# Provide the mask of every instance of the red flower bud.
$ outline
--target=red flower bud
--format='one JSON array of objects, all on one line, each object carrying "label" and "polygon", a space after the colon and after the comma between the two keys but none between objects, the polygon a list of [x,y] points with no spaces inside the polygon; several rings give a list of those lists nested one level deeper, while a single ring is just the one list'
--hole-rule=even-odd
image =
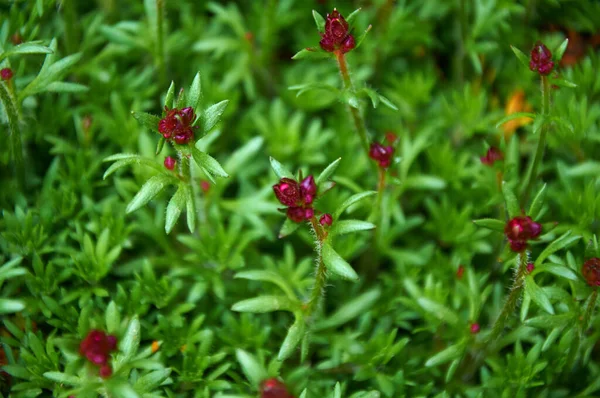
[{"label": "red flower bud", "polygon": [[379,166],[383,168],[387,168],[391,163],[394,151],[394,147],[390,146],[385,147],[378,143],[372,143],[369,150],[369,157],[377,162],[378,162]]},{"label": "red flower bud", "polygon": [[518,252],[525,250],[528,241],[536,238],[542,233],[542,225],[534,221],[528,216],[519,216],[509,220],[505,227],[505,234],[513,251]]},{"label": "red flower bud", "polygon": [[266,380],[261,383],[260,392],[260,398],[294,398],[287,390],[286,386],[281,382],[275,378],[271,378]]},{"label": "red flower bud", "polygon": [[294,222],[298,223],[304,221],[306,218],[306,212],[304,208],[300,207],[288,207],[287,211],[286,213],[288,218]]},{"label": "red flower bud", "polygon": [[312,204],[312,203],[317,192],[317,188],[316,184],[312,175],[307,176],[300,184],[300,193],[302,198],[306,204]]},{"label": "red flower bud", "polygon": [[168,170],[172,170],[174,169],[176,164],[176,160],[172,157],[171,156],[167,156],[164,161],[164,165]]},{"label": "red flower bud", "polygon": [[180,127],[182,128],[178,128],[174,131],[173,138],[176,143],[182,145],[182,144],[186,144],[192,140],[194,136],[193,128],[189,127]]},{"label": "red flower bud", "polygon": [[117,340],[115,336],[107,335],[105,332],[97,330],[92,330],[80,344],[80,354],[85,356],[89,361],[96,365],[105,365],[108,361],[110,352],[116,350]]},{"label": "red flower bud", "polygon": [[164,118],[159,121],[158,129],[165,139],[169,140],[172,139],[178,144],[186,144],[194,138],[194,131],[192,125],[196,118],[193,108],[187,107],[180,110],[178,109],[173,109],[169,110],[165,107],[166,114]]},{"label": "red flower bud", "polygon": [[394,132],[390,131],[389,131],[385,133],[385,137],[386,141],[390,144],[394,144],[398,137],[397,136]]},{"label": "red flower bud", "polygon": [[464,274],[465,269],[463,265],[459,265],[458,270],[457,268],[456,277],[461,280]]},{"label": "red flower bud", "polygon": [[210,183],[208,181],[202,180],[204,181],[201,181],[200,185],[203,192],[206,193],[210,190]]},{"label": "red flower bud", "polygon": [[333,52],[339,49],[342,53],[346,53],[354,49],[355,45],[354,37],[349,32],[349,25],[342,15],[334,8],[333,13],[327,14],[325,25],[325,32],[321,33],[322,38],[320,42],[320,45],[322,49],[328,52]]},{"label": "red flower bud", "polygon": [[475,334],[479,333],[480,329],[480,325],[477,323],[473,323],[472,325],[471,323],[470,330],[471,334]]},{"label": "red flower bud", "polygon": [[490,147],[487,152],[485,156],[481,157],[480,158],[481,162],[486,165],[491,166],[497,161],[500,161],[504,159],[503,153],[498,148],[494,147]]},{"label": "red flower bud", "polygon": [[529,263],[526,265],[526,269],[528,273],[534,272],[533,271],[535,267],[534,263]]},{"label": "red flower bud", "polygon": [[279,183],[273,186],[273,189],[277,198],[283,205],[288,206],[294,206],[300,201],[301,197],[301,189],[299,185],[295,180],[288,178],[282,178]]},{"label": "red flower bud", "polygon": [[13,77],[13,73],[12,69],[8,68],[4,68],[0,70],[0,78],[3,80],[8,81]]},{"label": "red flower bud", "polygon": [[320,217],[319,221],[321,225],[326,226],[324,225],[330,226],[332,225],[333,219],[331,215],[332,214],[326,213]]},{"label": "red flower bud", "polygon": [[542,43],[538,41],[535,45],[533,49],[531,50],[529,67],[531,71],[537,71],[540,75],[545,76],[550,74],[554,66],[552,59],[552,55],[549,49]]},{"label": "red flower bud", "polygon": [[587,283],[591,286],[600,286],[600,258],[590,258],[583,264],[582,271],[583,276]]},{"label": "red flower bud", "polygon": [[112,374],[112,368],[109,366],[111,365],[102,365],[99,371],[100,376],[104,379],[105,379],[109,378]]}]

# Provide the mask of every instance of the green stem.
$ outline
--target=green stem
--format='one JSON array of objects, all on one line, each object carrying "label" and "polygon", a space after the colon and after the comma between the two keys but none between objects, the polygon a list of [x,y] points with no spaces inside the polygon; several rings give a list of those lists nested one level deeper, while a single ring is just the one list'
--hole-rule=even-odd
[{"label": "green stem", "polygon": [[[523,198],[522,203],[525,204],[537,179],[539,165],[543,157],[549,124],[546,120],[541,127],[536,150],[530,170],[529,170],[526,187],[523,193]],[[541,80],[542,102],[542,117],[548,117],[550,110],[550,84],[548,78],[542,75]]]},{"label": "green stem", "polygon": [[493,343],[501,334],[505,327],[507,321],[512,314],[513,314],[522,292],[524,285],[524,281],[527,270],[526,271],[528,254],[529,253],[525,252],[519,254],[518,263],[515,278],[508,297],[494,325],[491,333],[488,339],[488,343]]},{"label": "green stem", "polygon": [[314,215],[310,220],[312,227],[317,238],[317,251],[318,255],[317,262],[317,267],[314,286],[309,299],[305,306],[305,314],[306,318],[310,318],[318,307],[322,297],[324,296],[325,287],[327,279],[326,268],[322,258],[322,244],[327,235],[326,233],[318,222]]},{"label": "green stem", "polygon": [[[369,150],[369,143],[367,131],[365,126],[365,122],[358,108],[348,105],[353,121],[356,130],[359,135],[364,151],[368,156]],[[345,89],[354,95],[354,86],[353,86],[345,57],[345,54],[340,51],[336,51],[335,53],[338,65]]]},{"label": "green stem", "polygon": [[589,325],[589,322],[591,318],[591,316],[595,307],[598,295],[598,290],[594,290],[590,296],[585,310],[581,325],[581,334],[583,335],[587,329]]},{"label": "green stem", "polygon": [[25,182],[24,163],[23,159],[22,138],[19,126],[19,108],[15,97],[5,82],[0,82],[0,100],[5,108],[9,126],[9,141],[10,149],[14,163],[19,182],[23,187]]}]

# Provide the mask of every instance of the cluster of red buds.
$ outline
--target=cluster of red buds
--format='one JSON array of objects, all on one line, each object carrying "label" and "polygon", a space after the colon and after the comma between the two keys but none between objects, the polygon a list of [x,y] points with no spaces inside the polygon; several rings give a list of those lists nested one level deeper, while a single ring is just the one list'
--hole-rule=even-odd
[{"label": "cluster of red buds", "polygon": [[369,150],[369,157],[374,160],[378,163],[380,167],[384,168],[388,168],[390,166],[394,152],[393,146],[384,146],[378,143],[372,143]]},{"label": "cluster of red buds", "polygon": [[117,338],[102,331],[96,330],[91,330],[85,338],[80,344],[79,352],[89,360],[93,364],[100,367],[99,373],[102,378],[109,378],[112,374],[112,369],[108,362],[110,353],[116,350],[117,342]]},{"label": "cluster of red buds", "polygon": [[172,140],[179,144],[186,144],[194,139],[194,131],[195,127],[192,126],[196,118],[196,116],[192,107],[188,107],[181,109],[176,108],[169,110],[165,105],[165,110],[166,114],[164,118],[159,121],[158,128],[159,131],[166,140]]},{"label": "cluster of red buds", "polygon": [[287,217],[294,222],[299,222],[311,219],[314,215],[314,210],[312,206],[317,194],[317,186],[311,174],[299,183],[295,180],[290,178],[282,178],[279,183],[274,185],[273,189],[278,200],[284,205],[288,207],[286,211]]},{"label": "cluster of red buds", "polygon": [[527,246],[527,241],[538,238],[542,231],[542,225],[534,221],[528,216],[517,216],[508,221],[505,227],[505,234],[509,242],[510,248],[515,252],[523,252]]},{"label": "cluster of red buds", "polygon": [[13,72],[11,68],[4,68],[0,70],[0,78],[5,81],[9,81],[13,76]]},{"label": "cluster of red buds", "polygon": [[294,398],[288,391],[285,385],[281,382],[275,378],[271,378],[266,380],[261,383],[260,394],[260,398]]},{"label": "cluster of red buds", "polygon": [[600,286],[600,258],[594,257],[596,258],[591,258],[586,261],[583,265],[582,269],[582,273],[588,285],[595,287]]},{"label": "cluster of red buds", "polygon": [[486,165],[489,166],[493,166],[493,165],[496,161],[500,161],[504,159],[504,156],[500,149],[496,147],[490,147],[487,152],[485,156],[480,157],[481,163]]},{"label": "cluster of red buds", "polygon": [[319,44],[324,51],[331,52],[340,51],[342,54],[351,51],[355,46],[355,39],[350,33],[349,24],[339,12],[334,8],[333,12],[327,15],[325,25],[325,32],[321,33],[322,38]]},{"label": "cluster of red buds", "polygon": [[552,55],[550,50],[542,43],[538,41],[535,45],[530,54],[530,61],[529,66],[531,71],[538,72],[542,76],[546,76],[550,74],[554,67],[554,63],[552,60]]}]

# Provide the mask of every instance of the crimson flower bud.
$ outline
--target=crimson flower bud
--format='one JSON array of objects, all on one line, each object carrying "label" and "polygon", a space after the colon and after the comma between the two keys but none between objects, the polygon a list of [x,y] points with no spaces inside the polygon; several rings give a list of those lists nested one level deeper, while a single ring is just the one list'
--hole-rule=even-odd
[{"label": "crimson flower bud", "polygon": [[465,269],[463,265],[459,265],[458,269],[457,270],[456,275],[457,279],[462,279],[462,278],[464,274]]},{"label": "crimson flower bud", "polygon": [[533,271],[535,267],[534,263],[529,263],[526,265],[526,269],[528,273],[534,272]]},{"label": "crimson flower bud", "polygon": [[326,226],[324,225],[330,226],[332,225],[333,219],[331,215],[332,214],[326,213],[320,217],[319,221],[321,225]]},{"label": "crimson flower bud", "polygon": [[172,157],[171,156],[167,156],[164,161],[164,166],[169,170],[173,170],[176,164],[176,160]]},{"label": "crimson flower bud", "polygon": [[300,193],[306,205],[312,203],[317,192],[317,188],[316,184],[312,175],[307,176],[300,184]]},{"label": "crimson flower bud", "polygon": [[390,131],[389,131],[385,133],[385,137],[386,141],[390,144],[394,144],[398,137],[397,136],[394,132]]},{"label": "crimson flower bud", "polygon": [[185,125],[186,126],[191,126],[191,125],[194,121],[196,117],[194,111],[192,107],[187,107],[182,109],[179,113],[180,119],[181,119],[181,123]]},{"label": "crimson flower bud", "polygon": [[288,218],[294,222],[298,223],[304,221],[306,218],[306,212],[304,208],[300,207],[288,207],[287,211],[286,213]]},{"label": "crimson flower bud", "polygon": [[321,33],[322,38],[320,42],[320,45],[322,49],[328,52],[333,52],[337,50],[341,51],[342,53],[346,53],[354,49],[355,45],[354,37],[350,33],[348,23],[340,13],[335,8],[333,12],[327,15],[325,23],[325,32]]},{"label": "crimson flower bud", "polygon": [[471,323],[470,330],[471,334],[475,334],[479,333],[480,329],[480,325],[477,323],[473,323],[472,325]]},{"label": "crimson flower bud", "polygon": [[105,365],[108,361],[110,352],[116,350],[117,341],[116,337],[111,335],[106,335],[105,332],[97,330],[92,330],[80,344],[80,354],[85,356],[89,361],[96,365]]},{"label": "crimson flower bud", "polygon": [[583,264],[582,271],[583,276],[587,283],[591,286],[600,286],[600,258],[590,258]]},{"label": "crimson flower bud", "polygon": [[383,168],[387,168],[391,163],[394,151],[394,148],[391,146],[384,147],[384,146],[378,143],[372,143],[369,150],[369,157],[377,162],[378,162],[379,166]]},{"label": "crimson flower bud", "polygon": [[283,205],[288,206],[294,206],[300,201],[301,197],[301,188],[298,183],[294,180],[289,178],[282,178],[279,183],[273,186],[273,189],[277,198]]},{"label": "crimson flower bud", "polygon": [[182,127],[176,129],[173,135],[173,138],[176,143],[182,145],[182,144],[186,144],[191,140],[192,140],[194,136],[193,129],[190,127]]},{"label": "crimson flower bud", "polygon": [[528,216],[518,216],[508,221],[505,227],[505,234],[513,251],[518,252],[525,250],[528,241],[536,238],[542,233],[542,225],[534,221]]},{"label": "crimson flower bud", "polygon": [[100,376],[104,379],[105,379],[109,378],[112,374],[112,368],[109,366],[111,365],[102,365],[99,371]]},{"label": "crimson flower bud", "polygon": [[504,159],[504,156],[502,152],[498,148],[494,147],[490,147],[487,152],[485,156],[480,157],[481,162],[486,165],[491,166],[497,161],[500,161]]},{"label": "crimson flower bud", "polygon": [[210,183],[208,181],[204,180],[202,181],[201,181],[200,185],[203,192],[206,193],[210,190]]},{"label": "crimson flower bud", "polygon": [[260,398],[294,398],[287,390],[286,386],[281,382],[275,378],[271,378],[262,382],[260,388]]},{"label": "crimson flower bud", "polygon": [[536,71],[542,76],[546,76],[550,74],[554,66],[554,62],[552,60],[552,55],[549,49],[542,43],[538,41],[535,45],[533,49],[531,50],[529,67],[531,71]]},{"label": "crimson flower bud", "polygon": [[8,81],[13,77],[13,73],[12,69],[8,68],[4,68],[0,70],[0,78],[3,80]]}]

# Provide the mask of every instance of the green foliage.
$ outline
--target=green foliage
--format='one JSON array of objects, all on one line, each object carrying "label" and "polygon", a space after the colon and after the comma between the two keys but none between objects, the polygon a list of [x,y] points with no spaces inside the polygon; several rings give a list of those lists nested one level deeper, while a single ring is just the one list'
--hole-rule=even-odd
[{"label": "green foliage", "polygon": [[[600,257],[600,87],[597,33],[600,4],[595,1],[448,0],[317,2],[296,0],[95,2],[40,0],[8,2],[0,8],[0,69],[11,68],[13,78],[0,81],[0,212],[0,397],[260,397],[265,380],[278,379],[295,398],[596,396],[600,390],[596,347],[600,334],[596,285],[582,269],[585,262]],[[313,216],[299,224],[287,218],[272,189],[281,178],[301,179],[313,174],[317,188]],[[80,344],[92,329],[115,336],[118,343],[107,359],[112,374],[105,379],[81,351]],[[334,6],[347,20],[356,45],[346,54],[324,51],[319,44]],[[193,139],[181,145],[162,133],[159,124],[174,109],[192,108]],[[543,226],[519,254],[512,251],[505,236],[507,220],[526,215]],[[543,79],[530,69],[530,49],[539,39],[552,51],[553,71]],[[385,169],[368,155],[374,141],[394,150]],[[503,153],[491,166],[480,160],[492,146]],[[167,155],[176,162],[172,171],[164,166]],[[332,216],[332,225],[318,221],[324,213]]]}]

